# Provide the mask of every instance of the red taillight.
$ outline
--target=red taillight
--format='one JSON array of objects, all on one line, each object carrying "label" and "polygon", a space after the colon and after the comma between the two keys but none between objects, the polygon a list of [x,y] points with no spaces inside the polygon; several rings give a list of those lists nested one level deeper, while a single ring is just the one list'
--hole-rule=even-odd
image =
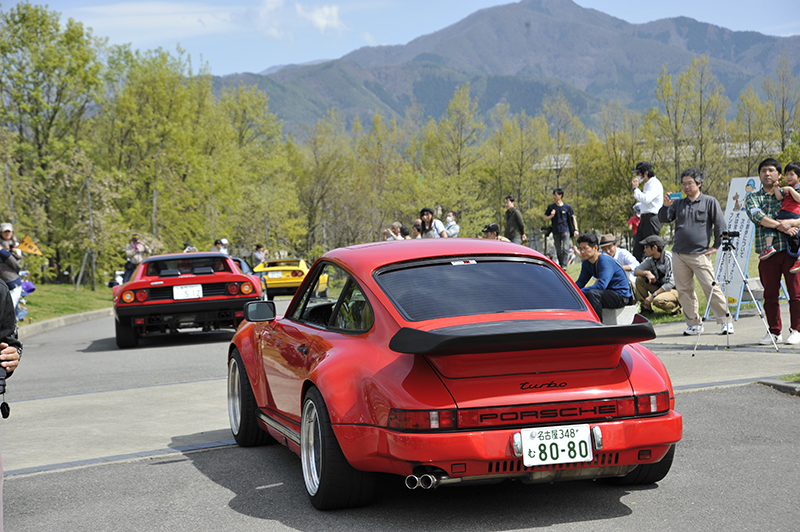
[{"label": "red taillight", "polygon": [[142,289],[136,291],[136,300],[139,302],[143,302],[147,300],[148,298],[148,291],[144,289]]},{"label": "red taillight", "polygon": [[246,282],[241,285],[240,289],[241,293],[247,295],[251,294],[254,290],[254,287],[248,282]]},{"label": "red taillight", "polygon": [[665,412],[669,410],[669,396],[667,392],[664,392],[656,394],[646,395],[636,397],[636,409],[638,415],[647,415]]},{"label": "red taillight", "polygon": [[291,277],[301,277],[305,274],[301,271],[292,271],[291,275],[293,276]]},{"label": "red taillight", "polygon": [[136,326],[141,326],[145,325],[145,319],[143,318],[134,318],[133,323]]},{"label": "red taillight", "polygon": [[227,289],[228,293],[231,295],[235,295],[239,293],[239,285],[235,283],[230,283],[232,284],[228,284]]},{"label": "red taillight", "polygon": [[452,410],[412,411],[392,409],[390,412],[388,426],[389,428],[399,430],[443,430],[456,428],[456,412]]},{"label": "red taillight", "polygon": [[125,291],[122,295],[122,300],[126,303],[130,303],[134,301],[135,297],[134,293],[131,291]]},{"label": "red taillight", "polygon": [[618,416],[623,417],[632,417],[636,415],[635,401],[634,398],[623,399],[617,400],[617,412]]}]

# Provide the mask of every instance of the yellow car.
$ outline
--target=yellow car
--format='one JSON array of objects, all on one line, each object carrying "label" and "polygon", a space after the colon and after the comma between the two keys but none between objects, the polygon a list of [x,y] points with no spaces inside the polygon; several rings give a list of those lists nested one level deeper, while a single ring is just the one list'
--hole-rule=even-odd
[{"label": "yellow car", "polygon": [[[271,301],[276,295],[294,295],[297,290],[304,280],[309,270],[308,265],[305,260],[297,258],[290,258],[288,259],[270,259],[256,266],[253,270],[255,274],[261,277],[263,291]],[[320,289],[327,293],[327,278],[324,283],[320,283]],[[326,293],[321,293],[320,297],[326,297]]]}]

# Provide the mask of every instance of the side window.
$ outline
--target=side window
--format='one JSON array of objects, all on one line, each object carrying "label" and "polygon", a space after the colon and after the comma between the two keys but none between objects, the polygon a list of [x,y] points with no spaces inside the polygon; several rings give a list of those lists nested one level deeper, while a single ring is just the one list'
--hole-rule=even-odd
[{"label": "side window", "polygon": [[348,331],[365,331],[371,328],[374,321],[372,310],[363,292],[347,273],[342,269],[332,264],[325,264],[318,272],[316,279],[309,287],[299,304],[291,313],[291,318],[324,327],[328,327]]},{"label": "side window", "polygon": [[332,326],[338,329],[350,331],[367,331],[372,327],[374,320],[374,315],[365,295],[355,281],[351,280],[344,291],[336,308]]},{"label": "side window", "polygon": [[291,318],[301,321],[307,321],[322,326],[327,326],[332,315],[334,307],[349,277],[347,273],[339,267],[332,264],[325,264],[316,270],[316,279],[309,287],[296,307],[291,314]]}]

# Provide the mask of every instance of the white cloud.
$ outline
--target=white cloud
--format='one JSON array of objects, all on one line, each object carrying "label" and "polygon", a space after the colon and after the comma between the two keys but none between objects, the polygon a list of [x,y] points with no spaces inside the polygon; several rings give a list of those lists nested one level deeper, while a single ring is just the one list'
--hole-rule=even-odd
[{"label": "white cloud", "polygon": [[365,31],[361,33],[360,37],[366,42],[370,45],[373,46],[375,45],[377,41],[376,37],[371,34],[371,33]]},{"label": "white cloud", "polygon": [[331,6],[327,5],[306,10],[303,6],[298,3],[296,5],[296,12],[299,17],[309,20],[313,26],[323,33],[328,29],[340,30],[344,30],[348,29],[339,17],[339,6],[335,5]]}]

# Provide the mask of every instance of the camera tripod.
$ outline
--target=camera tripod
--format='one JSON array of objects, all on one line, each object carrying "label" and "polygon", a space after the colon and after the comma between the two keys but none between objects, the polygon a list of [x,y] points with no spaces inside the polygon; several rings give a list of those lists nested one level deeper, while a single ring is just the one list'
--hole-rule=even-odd
[{"label": "camera tripod", "polygon": [[[736,267],[750,296],[751,300],[755,303],[757,311],[768,334],[769,332],[769,326],[762,307],[755,297],[749,285],[747,276],[744,273],[736,257],[732,252],[735,248],[731,240],[741,235],[739,232],[722,232],[722,251],[723,253],[722,262],[724,269],[724,273],[722,281],[724,298],[726,307],[726,318],[730,319],[731,315],[728,302],[728,286],[732,280],[733,272],[728,266],[731,259]],[[698,334],[692,355],[694,358],[703,329],[702,325],[708,319],[711,307],[711,301],[714,289],[718,284],[716,278],[712,282],[711,291],[707,299],[707,305],[702,319],[700,332]],[[730,334],[726,334],[726,349],[730,349]],[[769,335],[775,350],[780,351],[772,335]]]}]

